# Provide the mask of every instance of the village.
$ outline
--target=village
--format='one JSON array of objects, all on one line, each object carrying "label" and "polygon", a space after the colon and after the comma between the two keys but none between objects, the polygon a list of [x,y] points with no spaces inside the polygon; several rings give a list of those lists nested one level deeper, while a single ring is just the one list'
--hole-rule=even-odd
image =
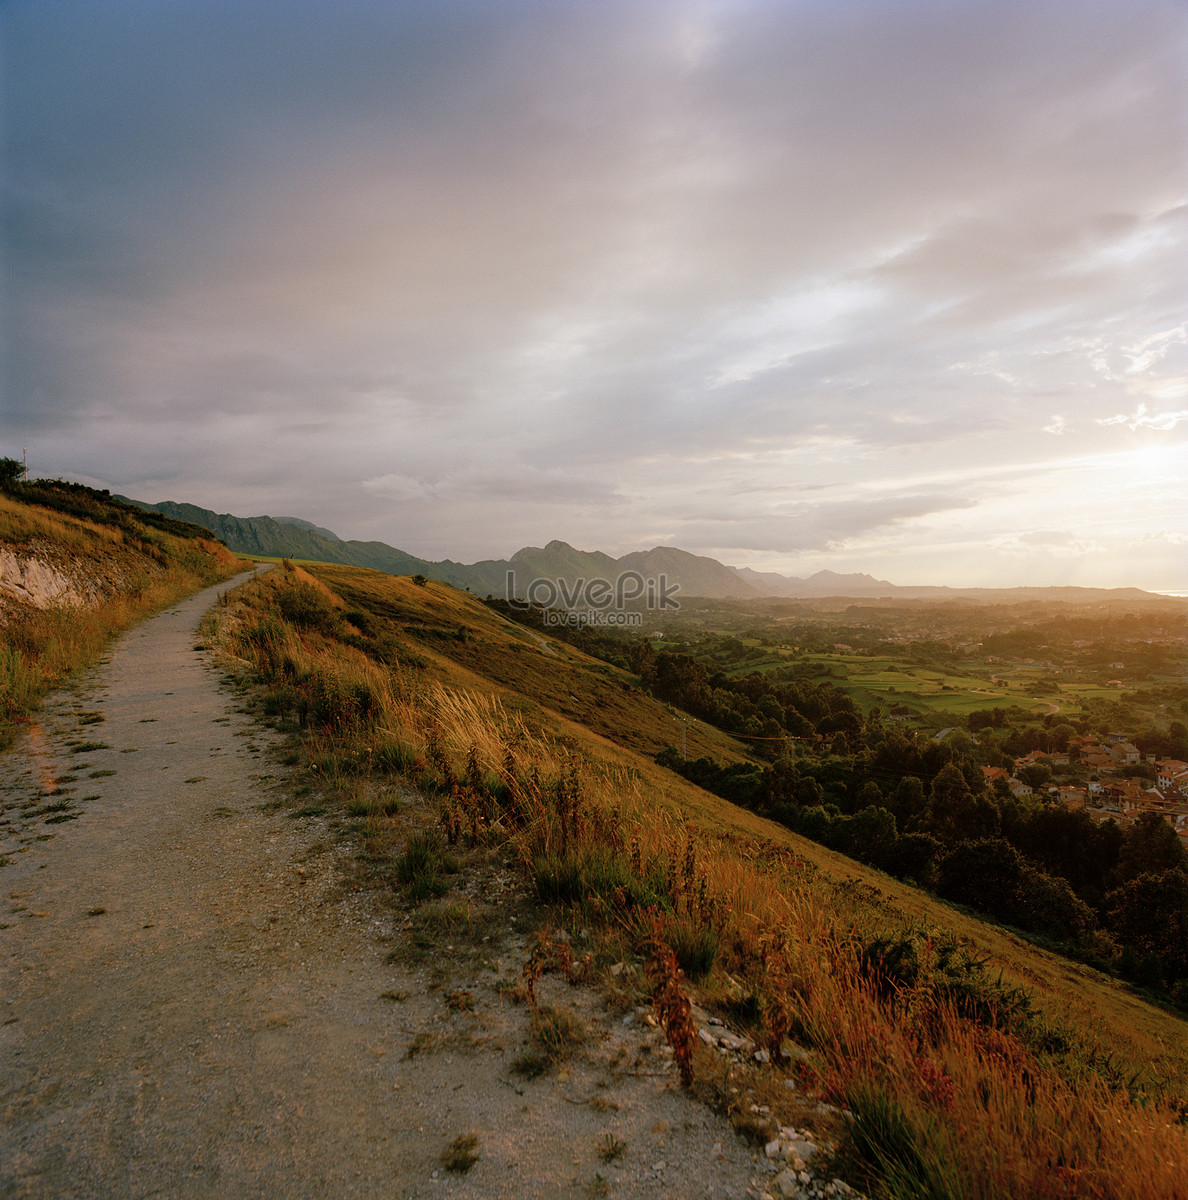
[{"label": "village", "polygon": [[[1112,820],[1125,827],[1147,812],[1155,812],[1171,825],[1188,849],[1188,762],[1142,754],[1127,732],[1110,732],[1102,740],[1091,736],[1071,736],[1066,752],[1033,751],[1015,760],[1012,772],[1000,767],[981,768],[990,787],[1006,788],[1016,798],[1042,794],[1059,803],[1084,810],[1097,821]],[[1051,775],[1043,782],[1045,771]]]}]

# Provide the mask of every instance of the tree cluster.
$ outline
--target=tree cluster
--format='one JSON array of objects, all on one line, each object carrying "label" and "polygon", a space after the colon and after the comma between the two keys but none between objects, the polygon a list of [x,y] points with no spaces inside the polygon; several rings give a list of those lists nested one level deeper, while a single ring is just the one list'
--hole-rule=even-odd
[{"label": "tree cluster", "polygon": [[803,681],[774,681],[756,672],[740,678],[709,670],[689,654],[658,652],[646,641],[635,648],[632,664],[647,692],[734,735],[771,741],[773,753],[785,748],[780,739],[793,738],[819,743],[827,741],[838,751],[848,751],[860,741],[863,719],[851,698],[832,684]]},{"label": "tree cluster", "polygon": [[1098,824],[1085,812],[1041,799],[1015,799],[1007,790],[987,788],[981,769],[965,751],[965,744],[918,739],[868,720],[860,729],[858,744],[841,754],[816,748],[771,763],[719,765],[711,759],[685,760],[669,747],[658,760],[714,793],[766,815],[806,837],[1032,935],[1073,956],[1118,973],[1146,987],[1162,990],[1188,1008],[1188,857],[1170,825],[1157,813],[1146,813],[1124,831],[1113,820]]}]

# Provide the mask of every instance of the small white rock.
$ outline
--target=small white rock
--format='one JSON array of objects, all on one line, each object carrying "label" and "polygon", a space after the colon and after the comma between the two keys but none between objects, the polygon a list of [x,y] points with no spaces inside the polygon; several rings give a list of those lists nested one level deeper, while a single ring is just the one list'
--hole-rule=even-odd
[{"label": "small white rock", "polygon": [[799,1200],[802,1194],[800,1184],[795,1173],[790,1170],[784,1170],[772,1180],[771,1189],[772,1193],[784,1200]]}]

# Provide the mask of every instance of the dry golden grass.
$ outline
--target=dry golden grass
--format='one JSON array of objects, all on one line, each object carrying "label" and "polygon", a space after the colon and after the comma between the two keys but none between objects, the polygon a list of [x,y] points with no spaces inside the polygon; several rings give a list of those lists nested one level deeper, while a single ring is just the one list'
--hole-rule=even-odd
[{"label": "dry golden grass", "polygon": [[14,497],[0,493],[0,543],[17,546],[39,539],[68,549],[94,555],[97,546],[106,543],[118,545],[125,539],[122,531],[117,528],[92,521],[63,515],[52,510],[22,502]]},{"label": "dry golden grass", "polygon": [[[790,1036],[813,1052],[802,1081],[826,1098],[855,1110],[850,1154],[883,1196],[1145,1198],[1184,1195],[1188,1147],[1180,1110],[1188,1092],[1184,1025],[1085,968],[1075,966],[694,788],[635,752],[630,739],[591,729],[555,697],[622,691],[622,680],[576,653],[509,649],[521,636],[468,597],[449,589],[339,567],[309,570],[343,599],[343,611],[365,608],[374,624],[368,643],[340,624],[296,629],[279,616],[284,591],[301,580],[293,570],[253,583],[227,642],[303,720],[307,755],[347,775],[388,763],[437,796],[448,841],[510,844],[541,899],[600,929],[619,952],[647,936],[667,939],[678,958],[705,969],[707,1003],[750,1001],[757,1035],[778,1050]],[[915,983],[884,986],[863,957],[875,939],[915,924],[952,932],[1002,965],[1004,978],[976,975],[978,1008],[958,998],[931,966]],[[1018,1017],[1009,1012],[1013,986],[1027,984],[1034,1008]],[[510,660],[531,655],[509,684]],[[644,722],[654,719],[643,700],[631,702]]]},{"label": "dry golden grass", "polygon": [[68,559],[71,574],[96,581],[104,598],[90,605],[58,605],[42,609],[18,600],[6,604],[0,658],[0,742],[11,738],[12,724],[34,708],[42,696],[62,684],[71,673],[95,660],[115,635],[148,614],[160,610],[196,589],[226,578],[248,565],[211,539],[179,537],[130,522],[123,529],[68,515],[0,494],[0,542],[17,554],[49,559],[52,564]]}]

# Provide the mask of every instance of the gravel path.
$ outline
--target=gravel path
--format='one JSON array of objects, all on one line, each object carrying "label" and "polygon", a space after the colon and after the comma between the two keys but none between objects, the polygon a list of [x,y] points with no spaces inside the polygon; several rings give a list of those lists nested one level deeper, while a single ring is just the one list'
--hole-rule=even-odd
[{"label": "gravel path", "polygon": [[[598,995],[547,977],[541,995],[567,1007],[590,1035],[571,1065],[528,1081],[509,1067],[526,1045],[528,1011],[506,998],[527,952],[528,938],[517,932],[515,874],[493,861],[459,883],[458,892],[487,922],[474,945],[429,948],[394,899],[352,886],[353,847],[337,817],[316,815],[277,755],[278,735],[252,723],[205,654],[195,652],[195,629],[217,593],[211,588],[132,630],[93,674],[50,701],[22,743],[0,763],[0,1197],[416,1197],[745,1196],[766,1165],[716,1117],[681,1093],[655,1032],[636,1015],[611,1012]],[[477,1162],[465,1173],[445,1170],[441,1152],[453,1138],[473,1132]]]}]

